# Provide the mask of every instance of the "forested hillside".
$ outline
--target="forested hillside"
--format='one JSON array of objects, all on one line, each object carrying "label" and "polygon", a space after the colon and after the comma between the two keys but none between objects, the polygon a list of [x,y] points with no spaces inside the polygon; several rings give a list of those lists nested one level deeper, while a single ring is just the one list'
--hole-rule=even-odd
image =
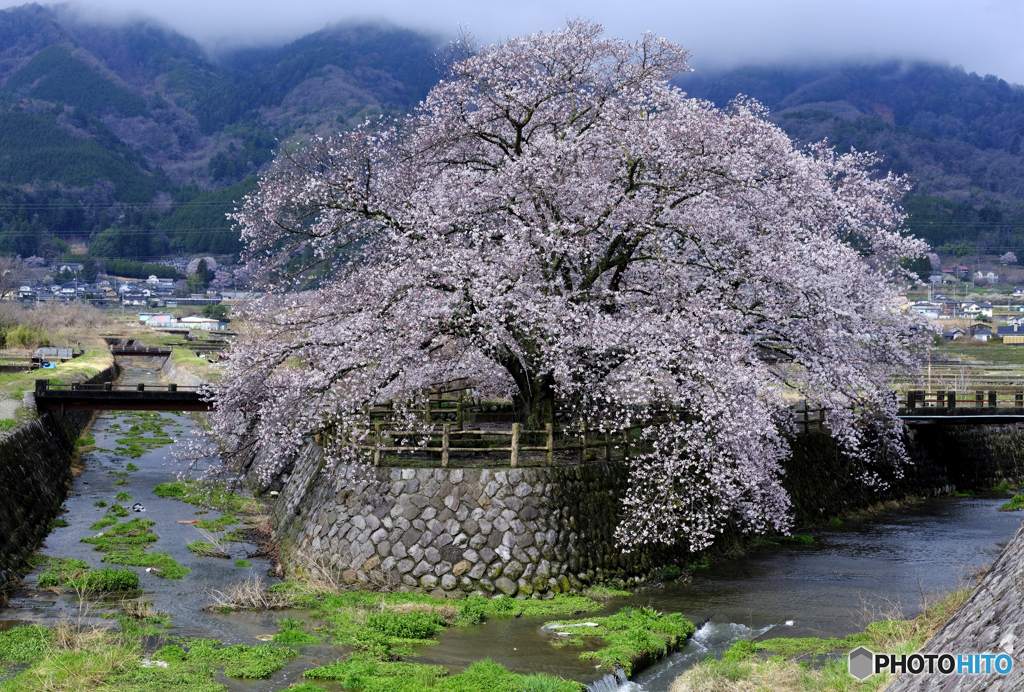
[{"label": "forested hillside", "polygon": [[[241,248],[225,217],[282,145],[348,128],[375,114],[409,112],[439,78],[435,66],[439,40],[402,29],[376,26],[341,26],[325,29],[283,46],[240,50],[210,58],[193,40],[152,24],[101,26],[77,23],[61,9],[29,5],[0,11],[0,251],[53,257],[75,247],[96,257],[146,260],[186,253],[233,254]],[[678,79],[685,91],[724,107],[740,93],[756,98],[772,109],[770,117],[794,137],[807,143],[826,138],[838,148],[879,151],[883,170],[908,174],[917,185],[904,201],[911,229],[952,257],[1024,250],[1024,88],[939,65],[894,63],[809,69],[756,67],[715,74],[690,73]]]},{"label": "forested hillside", "polygon": [[795,138],[807,143],[827,139],[840,150],[877,151],[882,157],[881,169],[909,175],[917,185],[904,201],[911,230],[930,241],[945,257],[994,255],[1009,249],[1019,253],[1024,247],[1024,160],[1021,143],[1024,132],[1024,88],[990,76],[980,77],[960,69],[934,65],[889,63],[869,66],[850,66],[812,71],[792,69],[746,68],[715,75],[686,74],[678,83],[691,94],[725,106],[740,93],[754,97],[771,109],[771,118]]},{"label": "forested hillside", "polygon": [[437,41],[406,30],[368,26],[331,27],[282,47],[238,51],[212,60],[193,41],[166,29],[143,23],[117,27],[79,24],[61,9],[29,5],[0,12],[0,251],[53,257],[77,246],[100,258],[152,259],[171,254],[209,252],[228,255],[239,251],[239,242],[224,215],[253,186],[256,174],[271,160],[280,144],[353,126],[370,115],[408,112],[438,79],[433,64]]}]

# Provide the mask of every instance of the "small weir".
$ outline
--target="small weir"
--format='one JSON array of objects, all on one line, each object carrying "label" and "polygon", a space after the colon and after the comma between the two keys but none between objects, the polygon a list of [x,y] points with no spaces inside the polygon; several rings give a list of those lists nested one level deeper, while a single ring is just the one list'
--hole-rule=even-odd
[{"label": "small weir", "polygon": [[[997,511],[1005,496],[935,498],[815,533],[813,543],[767,546],[695,571],[692,583],[638,591],[633,596],[612,599],[596,617],[612,614],[624,607],[648,606],[664,612],[679,612],[700,626],[683,648],[627,680],[621,672],[606,674],[579,654],[602,645],[554,647],[560,635],[540,617],[497,619],[478,626],[446,629],[435,646],[419,647],[417,662],[447,666],[454,674],[487,657],[518,673],[544,673],[588,683],[590,692],[665,692],[680,674],[709,655],[718,656],[739,638],[840,636],[860,631],[867,622],[888,616],[897,605],[905,616],[915,615],[927,593],[951,589],[975,570],[992,562],[1020,524],[1021,514]],[[85,471],[76,478],[66,505],[68,526],[55,529],[40,552],[50,556],[81,559],[98,569],[101,555],[80,539],[98,533],[89,528],[106,511],[93,505],[124,492],[146,511],[132,514],[153,519],[159,539],[151,549],[165,552],[193,572],[180,580],[160,579],[138,567],[145,598],[174,619],[170,634],[220,639],[226,644],[255,644],[275,633],[277,618],[305,616],[288,611],[220,614],[202,609],[211,602],[210,592],[223,589],[245,577],[268,574],[269,561],[253,556],[255,545],[227,543],[230,560],[194,556],[185,545],[201,539],[193,526],[180,522],[193,520],[199,508],[151,493],[156,485],[175,480],[179,468],[171,464],[172,445],[149,449],[134,459],[115,452],[128,420],[124,414],[102,412],[92,431],[98,449],[84,455]],[[0,612],[0,631],[30,620],[50,624],[64,616],[81,614],[81,606],[72,595],[57,595],[33,588],[37,575],[27,576],[28,587],[13,596],[10,608]],[[301,647],[302,655],[267,680],[247,681],[219,677],[232,691],[271,692],[302,680],[302,671],[330,663],[347,654],[347,647],[319,644]],[[164,434],[181,440],[199,427],[187,415],[161,413]],[[161,384],[156,371],[128,367],[124,383]],[[90,603],[87,617],[95,621],[118,605],[100,600]],[[252,566],[235,566],[235,559],[246,559]],[[220,514],[210,511],[200,518],[216,519]],[[139,470],[125,471],[129,461]]]}]

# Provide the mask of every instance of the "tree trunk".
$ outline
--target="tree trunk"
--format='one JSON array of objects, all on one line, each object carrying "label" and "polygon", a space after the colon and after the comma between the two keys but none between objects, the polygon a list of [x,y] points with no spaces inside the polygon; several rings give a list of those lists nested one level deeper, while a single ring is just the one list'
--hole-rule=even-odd
[{"label": "tree trunk", "polygon": [[503,364],[516,383],[518,391],[513,400],[517,419],[528,430],[543,430],[546,424],[555,422],[555,384],[553,376],[546,374],[539,375],[528,371],[518,359],[510,359]]}]

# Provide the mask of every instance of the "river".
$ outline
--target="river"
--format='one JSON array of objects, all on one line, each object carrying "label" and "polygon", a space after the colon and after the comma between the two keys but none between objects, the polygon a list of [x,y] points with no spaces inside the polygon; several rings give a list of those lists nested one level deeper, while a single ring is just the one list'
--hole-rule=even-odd
[{"label": "river", "polygon": [[[682,650],[642,672],[620,688],[642,692],[663,692],[682,671],[710,654],[719,654],[740,636],[840,636],[861,630],[867,622],[887,616],[897,605],[905,616],[916,614],[927,595],[950,589],[981,567],[990,565],[1020,524],[1020,515],[997,511],[1005,496],[935,498],[813,533],[814,543],[763,547],[695,571],[692,582],[641,591],[629,597],[612,599],[603,615],[628,605],[649,605],[661,611],[681,612],[694,622],[709,620]],[[171,463],[171,446],[164,446],[131,460],[110,451],[89,451],[66,504],[68,526],[55,529],[40,552],[51,556],[82,559],[98,569],[101,555],[79,539],[97,533],[88,528],[106,511],[93,505],[100,500],[109,502],[121,491],[134,496],[125,505],[141,503],[146,512],[135,514],[157,521],[155,551],[165,551],[193,572],[181,580],[165,580],[139,570],[146,599],[173,617],[173,635],[218,638],[228,644],[257,643],[256,636],[275,633],[275,621],[290,612],[221,614],[201,609],[211,601],[209,590],[220,590],[242,578],[267,573],[269,561],[248,556],[256,546],[229,542],[230,560],[195,557],[184,546],[201,538],[193,526],[177,522],[194,519],[197,507],[151,493],[155,485],[175,479],[180,469]],[[579,648],[554,648],[541,620],[522,617],[444,632],[437,646],[424,647],[419,662],[443,664],[456,672],[476,660],[490,658],[519,673],[542,672],[591,683],[601,677],[591,661],[578,660]],[[51,622],[69,613],[77,617],[81,608],[76,599],[27,588],[14,595],[10,608],[0,613],[0,630],[24,621]],[[344,653],[343,647],[319,645],[301,648],[304,654],[266,681],[243,681],[220,678],[230,689],[257,692],[280,690],[301,679],[301,671],[331,662]],[[128,422],[123,414],[103,413],[91,431],[100,450],[114,449]],[[180,439],[199,427],[189,416],[164,413],[164,431]],[[125,381],[157,382],[155,372],[130,368]],[[88,620],[117,605],[100,601],[93,604]],[[252,567],[235,567],[235,558],[247,558]],[[611,679],[594,686],[612,690]],[[129,460],[138,471],[126,471]],[[216,511],[201,516],[216,519]]]}]

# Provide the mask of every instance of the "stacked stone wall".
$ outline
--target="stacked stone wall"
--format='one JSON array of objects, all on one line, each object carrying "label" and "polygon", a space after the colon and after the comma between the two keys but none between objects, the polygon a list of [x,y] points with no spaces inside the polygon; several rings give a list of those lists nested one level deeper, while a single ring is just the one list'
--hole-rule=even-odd
[{"label": "stacked stone wall", "polygon": [[[687,563],[693,558],[678,548],[623,553],[615,548],[614,532],[627,479],[622,464],[593,464],[576,467],[463,469],[397,468],[325,470],[320,448],[311,442],[294,465],[268,485],[254,482],[255,490],[281,489],[273,516],[286,569],[331,569],[352,580],[371,581],[385,574],[411,588],[457,592],[507,593],[519,597],[537,597],[577,589],[593,581],[620,580],[627,583],[645,580],[666,565]],[[899,476],[889,474],[885,490],[871,489],[858,482],[834,441],[825,432],[802,435],[795,439],[783,482],[792,499],[796,522],[813,522],[907,494],[934,495],[1019,478],[1017,458],[1024,439],[1016,426],[936,427],[918,429],[908,439],[911,461]]]},{"label": "stacked stone wall", "polygon": [[356,482],[344,480],[349,469],[338,468],[334,483],[324,471],[317,447],[309,445],[279,500],[273,519],[284,542],[282,553],[287,569],[329,568],[352,580],[373,581],[374,572],[391,575],[405,586],[450,592],[504,593],[520,597],[542,597],[578,589],[589,582],[619,579],[629,584],[643,580],[670,555],[639,551],[624,555],[613,546],[621,493],[625,490],[625,469],[619,464],[561,468],[449,469],[380,468],[371,470],[369,476]]},{"label": "stacked stone wall", "polygon": [[[0,529],[0,602],[4,601],[3,592],[24,570],[28,559],[49,533],[49,522],[58,517],[72,479],[72,464],[76,440],[92,419],[92,411],[68,411],[63,413],[48,412],[19,426],[0,441]],[[86,381],[92,383],[110,380],[116,376],[116,365]]]}]

